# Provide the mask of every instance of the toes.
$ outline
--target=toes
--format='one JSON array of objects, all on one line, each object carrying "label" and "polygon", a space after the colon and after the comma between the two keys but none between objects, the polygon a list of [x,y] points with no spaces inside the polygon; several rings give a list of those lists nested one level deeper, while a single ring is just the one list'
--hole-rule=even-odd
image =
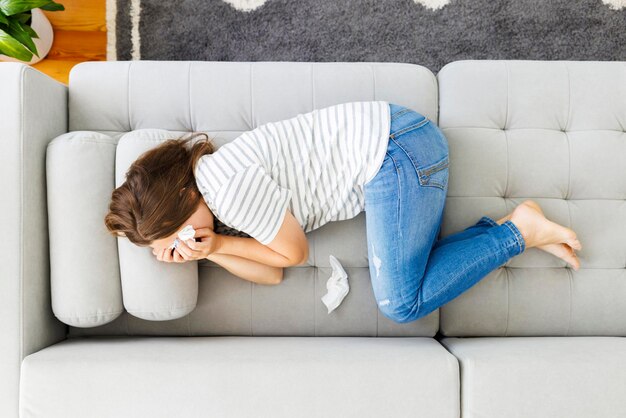
[{"label": "toes", "polygon": [[559,251],[555,252],[555,254],[562,259],[567,263],[574,267],[575,270],[578,270],[580,263],[577,256],[574,251],[574,249],[567,244],[563,243],[559,245]]},{"label": "toes", "polygon": [[582,248],[582,246],[580,242],[577,238],[571,238],[567,240],[566,239],[566,243],[572,248],[576,250],[581,250]]},{"label": "toes", "polygon": [[578,239],[575,239],[574,241],[574,245],[572,245],[573,248],[577,250],[581,250],[582,249],[582,245]]},{"label": "toes", "polygon": [[573,248],[572,248],[568,246],[568,250],[570,253],[570,257],[567,258],[569,259],[568,263],[573,266],[576,271],[578,271],[580,266],[580,261]]},{"label": "toes", "polygon": [[562,238],[562,243],[565,243],[572,247],[572,248],[579,249],[580,245],[576,232],[569,228],[562,225],[556,224],[557,225],[561,228]]},{"label": "toes", "polygon": [[580,262],[578,258],[579,257],[575,257],[575,261],[574,264],[572,264],[575,270],[578,271],[580,267]]}]

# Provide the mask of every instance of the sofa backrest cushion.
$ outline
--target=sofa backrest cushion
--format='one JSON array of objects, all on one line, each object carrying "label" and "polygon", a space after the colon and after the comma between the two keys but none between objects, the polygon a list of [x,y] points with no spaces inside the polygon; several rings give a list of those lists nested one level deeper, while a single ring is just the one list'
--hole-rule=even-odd
[{"label": "sofa backrest cushion", "polygon": [[529,61],[467,60],[449,63],[437,74],[440,96],[439,125],[448,139],[450,152],[450,175],[448,195],[442,227],[442,237],[457,232],[474,223],[484,214],[499,220],[525,199],[531,199],[539,203],[548,219],[571,228],[576,232],[583,248],[577,252],[581,262],[580,271],[575,271],[561,259],[534,247],[508,261],[503,267],[495,270],[469,290],[441,308],[441,332],[447,336],[605,335],[626,336],[626,160],[626,66],[624,62],[572,61]]},{"label": "sofa backrest cushion", "polygon": [[[245,132],[267,122],[282,120],[323,107],[344,102],[366,100],[385,100],[410,107],[435,121],[437,117],[437,88],[435,76],[424,66],[401,63],[359,63],[150,61],[81,62],[71,69],[69,85],[70,128],[116,135],[147,129],[160,129],[178,133],[205,132],[214,140],[218,148]],[[308,263],[285,270],[283,282],[277,286],[259,285],[237,277],[207,259],[197,263],[199,270],[197,306],[188,315],[168,321],[146,320],[125,312],[109,324],[92,328],[70,327],[70,335],[277,335],[312,336],[434,336],[439,326],[438,310],[419,320],[404,324],[395,323],[379,312],[372,292],[368,266],[364,211],[353,219],[328,224],[307,234],[310,247]],[[326,283],[332,272],[329,260],[330,253],[339,259],[349,276],[350,291],[339,307],[329,314],[320,298],[327,292]],[[131,254],[132,249],[119,242],[122,274],[144,261],[139,256],[124,258],[124,252]],[[116,150],[127,154],[117,162],[126,168],[139,151],[123,148],[124,137]],[[154,269],[140,282],[147,286],[154,285]],[[126,306],[127,287],[122,276]],[[137,144],[142,150],[146,144]]]}]

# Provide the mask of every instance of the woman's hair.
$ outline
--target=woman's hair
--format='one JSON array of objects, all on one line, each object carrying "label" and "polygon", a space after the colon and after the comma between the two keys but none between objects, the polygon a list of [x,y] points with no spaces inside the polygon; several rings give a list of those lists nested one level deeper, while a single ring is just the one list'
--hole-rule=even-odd
[{"label": "woman's hair", "polygon": [[[113,235],[126,237],[133,243],[140,246],[148,246],[155,240],[167,237],[179,230],[182,225],[197,209],[202,197],[197,187],[194,174],[196,165],[201,156],[215,152],[215,145],[206,133],[194,133],[188,138],[168,139],[158,146],[143,153],[127,170],[125,182],[113,191],[108,213],[104,219],[106,227]],[[188,146],[192,139],[203,135],[207,137]]]}]

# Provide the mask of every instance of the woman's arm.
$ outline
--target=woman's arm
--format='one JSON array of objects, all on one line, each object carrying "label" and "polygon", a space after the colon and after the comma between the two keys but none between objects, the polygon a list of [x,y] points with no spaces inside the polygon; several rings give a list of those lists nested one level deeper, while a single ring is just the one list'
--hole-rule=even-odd
[{"label": "woman's arm", "polygon": [[281,283],[283,276],[283,268],[279,267],[269,266],[246,258],[228,254],[210,253],[206,258],[220,265],[233,274],[239,277],[259,284],[270,285],[275,285]]},{"label": "woman's arm", "polygon": [[222,235],[218,235],[216,241],[216,247],[214,253],[238,256],[274,267],[287,267],[306,264],[308,260],[309,245],[305,233],[295,217],[287,209],[283,223],[273,241],[267,245],[262,244],[254,238],[250,238]]},{"label": "woman's arm", "polygon": [[222,255],[229,255],[260,263],[267,266],[280,268],[287,267],[292,265],[286,257],[273,250],[267,246],[262,244],[255,239],[242,237],[220,235],[218,247],[213,254]]}]

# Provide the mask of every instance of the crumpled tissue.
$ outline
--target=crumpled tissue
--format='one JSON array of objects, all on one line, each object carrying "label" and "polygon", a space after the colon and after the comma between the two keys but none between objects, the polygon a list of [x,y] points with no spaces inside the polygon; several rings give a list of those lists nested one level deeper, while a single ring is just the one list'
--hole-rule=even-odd
[{"label": "crumpled tissue", "polygon": [[349,286],[347,274],[338,260],[332,255],[329,256],[330,263],[333,269],[333,272],[326,285],[328,291],[321,299],[326,306],[329,314],[339,306],[349,291]]},{"label": "crumpled tissue", "polygon": [[186,226],[178,233],[178,238],[175,239],[173,244],[169,247],[168,248],[170,249],[176,249],[181,240],[184,241],[194,238],[195,234],[195,230],[191,224],[190,224]]}]

